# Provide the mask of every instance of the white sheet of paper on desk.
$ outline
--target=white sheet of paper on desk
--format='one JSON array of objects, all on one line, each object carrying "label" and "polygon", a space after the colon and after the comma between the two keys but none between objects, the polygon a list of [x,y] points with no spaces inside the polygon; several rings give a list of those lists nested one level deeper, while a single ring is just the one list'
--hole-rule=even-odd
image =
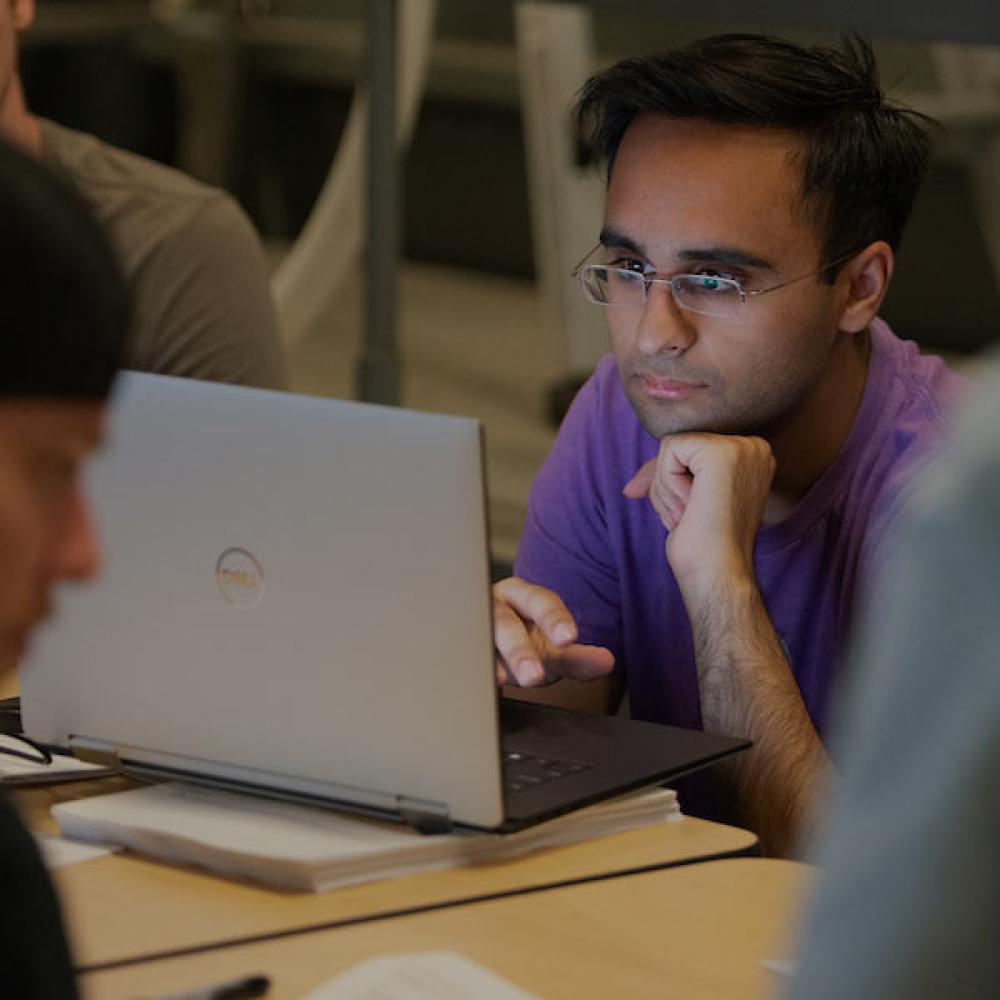
[{"label": "white sheet of paper on desk", "polygon": [[36,835],[36,839],[46,867],[51,870],[114,853],[118,848],[78,842],[59,837],[44,835]]},{"label": "white sheet of paper on desk", "polygon": [[454,952],[439,951],[374,958],[360,963],[306,996],[303,1000],[440,1000],[443,996],[453,1000],[539,1000],[534,994],[527,993],[484,967]]},{"label": "white sheet of paper on desk", "polygon": [[796,973],[797,969],[797,963],[791,959],[763,959],[760,963],[763,968],[777,975],[789,978],[793,977]]}]

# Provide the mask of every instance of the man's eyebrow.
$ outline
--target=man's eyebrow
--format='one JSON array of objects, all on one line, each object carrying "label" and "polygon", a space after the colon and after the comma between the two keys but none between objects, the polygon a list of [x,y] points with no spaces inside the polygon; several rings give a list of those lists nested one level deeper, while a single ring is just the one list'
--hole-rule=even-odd
[{"label": "man's eyebrow", "polygon": [[694,263],[708,263],[770,271],[775,271],[775,266],[772,262],[736,248],[723,246],[683,249],[677,254],[683,261]]},{"label": "man's eyebrow", "polygon": [[605,227],[601,232],[599,238],[599,245],[606,247],[611,247],[620,248],[631,252],[642,258],[646,258],[645,249],[633,240],[616,230],[610,227]]},{"label": "man's eyebrow", "polygon": [[[776,271],[775,263],[735,247],[718,245],[698,248],[681,249],[677,254],[678,258],[687,263],[705,263],[733,267],[751,268],[764,271]],[[619,248],[628,251],[644,259],[648,259],[648,254],[641,244],[612,227],[605,227],[600,234],[599,241],[601,246]]]}]

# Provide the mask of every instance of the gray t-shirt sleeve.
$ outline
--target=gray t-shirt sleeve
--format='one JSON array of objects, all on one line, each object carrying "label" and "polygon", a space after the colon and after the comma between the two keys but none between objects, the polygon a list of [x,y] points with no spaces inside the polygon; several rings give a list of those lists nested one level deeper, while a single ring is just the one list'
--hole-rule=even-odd
[{"label": "gray t-shirt sleeve", "polygon": [[127,360],[129,367],[164,374],[281,389],[287,384],[284,359],[264,255],[253,227],[237,204],[228,196],[218,191],[186,218],[184,224],[166,232],[131,274],[132,303],[134,312],[133,333]]},{"label": "gray t-shirt sleeve", "polygon": [[1000,565],[1000,439],[996,438],[1000,406],[989,399],[946,459],[930,470],[904,520],[900,543],[877,589],[878,601],[868,611],[843,726],[833,748],[844,764],[842,789],[817,854],[824,873],[805,923],[800,970],[790,995],[796,1000],[869,1000],[890,998],[963,1000],[995,994],[1000,978],[1000,909],[997,892],[1000,879],[1000,623],[997,601]]}]

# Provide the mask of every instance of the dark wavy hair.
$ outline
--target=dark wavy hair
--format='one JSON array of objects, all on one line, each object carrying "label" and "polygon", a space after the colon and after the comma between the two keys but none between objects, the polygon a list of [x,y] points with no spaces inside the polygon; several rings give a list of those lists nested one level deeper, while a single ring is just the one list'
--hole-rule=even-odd
[{"label": "dark wavy hair", "polygon": [[[801,156],[803,206],[823,237],[823,260],[834,261],[881,239],[897,249],[930,157],[932,118],[887,102],[881,89],[875,57],[869,44],[857,35],[845,36],[838,47],[803,47],[771,36],[728,34],[707,38],[662,54],[627,59],[590,78],[581,89],[574,112],[582,159],[604,161],[609,180],[621,139],[635,116],[644,113],[786,130],[802,135],[804,144]],[[837,268],[829,268],[826,279],[833,282]]]},{"label": "dark wavy hair", "polygon": [[122,359],[129,314],[126,290],[117,259],[103,230],[76,189],[65,178],[0,141],[0,366],[0,397],[45,397],[57,399],[104,399]]}]

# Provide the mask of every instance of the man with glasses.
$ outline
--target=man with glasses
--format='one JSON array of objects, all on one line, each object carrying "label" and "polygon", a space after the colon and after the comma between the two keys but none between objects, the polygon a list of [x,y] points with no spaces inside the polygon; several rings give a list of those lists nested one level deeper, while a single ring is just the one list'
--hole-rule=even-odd
[{"label": "man with glasses", "polygon": [[902,484],[943,435],[946,409],[962,384],[942,363],[896,337],[877,316],[892,274],[896,250],[930,153],[925,119],[884,101],[871,49],[857,38],[835,49],[803,48],[776,39],[734,35],[707,39],[661,56],[626,60],[586,82],[576,111],[582,139],[609,167],[605,216],[599,244],[574,271],[586,297],[607,311],[612,349],[574,402],[532,492],[514,577],[495,585],[498,676],[527,688],[563,679],[552,700],[589,697],[609,711],[626,690],[635,717],[749,737],[755,748],[686,791],[687,809],[739,821],[757,831],[767,852],[787,854],[827,771],[823,735],[842,648]]}]

